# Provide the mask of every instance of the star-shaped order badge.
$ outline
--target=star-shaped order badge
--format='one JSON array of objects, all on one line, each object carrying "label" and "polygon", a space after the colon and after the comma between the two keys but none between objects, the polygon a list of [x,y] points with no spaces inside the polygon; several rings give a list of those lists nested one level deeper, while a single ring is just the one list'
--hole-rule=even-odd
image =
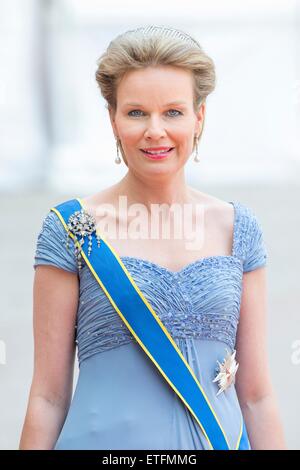
[{"label": "star-shaped order badge", "polygon": [[217,376],[213,380],[213,382],[218,382],[220,390],[218,391],[217,396],[222,392],[228,388],[231,384],[235,383],[235,377],[239,364],[235,361],[236,349],[231,354],[226,348],[227,355],[222,363],[218,362],[219,369]]}]

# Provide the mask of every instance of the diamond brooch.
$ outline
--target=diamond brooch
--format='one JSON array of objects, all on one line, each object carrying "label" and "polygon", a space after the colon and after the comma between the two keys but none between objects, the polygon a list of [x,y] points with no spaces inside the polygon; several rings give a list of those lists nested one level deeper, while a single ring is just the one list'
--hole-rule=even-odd
[{"label": "diamond brooch", "polygon": [[98,247],[100,247],[100,242],[101,238],[96,231],[96,221],[94,217],[83,209],[74,212],[69,218],[67,225],[68,231],[66,245],[69,250],[69,238],[71,238],[70,232],[74,235],[80,246],[79,249],[76,243],[74,243],[75,251],[75,255],[77,259],[78,263],[78,268],[81,269],[82,267],[82,257],[81,253],[84,242],[85,237],[88,237],[88,255],[89,257],[92,250],[92,234],[95,232]]},{"label": "diamond brooch", "polygon": [[226,348],[227,355],[222,363],[218,362],[219,369],[217,371],[218,373],[212,382],[217,382],[220,389],[217,394],[217,396],[222,392],[228,388],[231,384],[235,383],[235,377],[239,364],[235,361],[236,349],[230,354]]}]

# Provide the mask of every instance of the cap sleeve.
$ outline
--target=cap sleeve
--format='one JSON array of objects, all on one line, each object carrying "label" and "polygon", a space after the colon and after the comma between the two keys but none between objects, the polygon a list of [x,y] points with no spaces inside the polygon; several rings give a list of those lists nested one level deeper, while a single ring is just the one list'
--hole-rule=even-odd
[{"label": "cap sleeve", "polygon": [[267,253],[264,239],[263,232],[261,225],[256,215],[248,208],[247,212],[249,217],[248,224],[248,232],[246,235],[246,239],[245,254],[243,262],[243,271],[246,272],[252,271],[258,268],[266,265],[267,259]]},{"label": "cap sleeve", "polygon": [[57,216],[52,210],[46,216],[43,221],[42,227],[37,238],[36,248],[33,267],[35,268],[39,265],[51,265],[74,273],[78,273],[78,267],[74,249],[74,242],[69,237],[69,249],[66,245],[67,234],[61,222]]}]

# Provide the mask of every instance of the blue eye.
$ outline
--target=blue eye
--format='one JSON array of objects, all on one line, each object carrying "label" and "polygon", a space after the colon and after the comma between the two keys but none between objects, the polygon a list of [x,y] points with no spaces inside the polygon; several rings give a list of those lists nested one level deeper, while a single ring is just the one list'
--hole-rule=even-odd
[{"label": "blue eye", "polygon": [[[134,117],[138,116],[136,114],[132,114],[132,113],[141,112],[143,111],[137,110],[133,110],[131,111],[127,114]],[[175,114],[171,115],[171,117],[175,117],[179,115],[182,115],[182,111],[181,113],[180,111],[173,109],[172,109],[167,112],[174,111],[177,113],[180,113],[175,115],[173,115]]]},{"label": "blue eye", "polygon": [[128,115],[133,115],[130,113],[139,112],[139,110],[138,110],[133,110],[129,112]]},{"label": "blue eye", "polygon": [[[174,112],[179,113],[179,115],[182,115],[182,112],[179,111],[174,109],[172,109],[168,111],[176,111]],[[178,115],[178,114],[176,115],[177,117]],[[173,116],[175,117],[174,114]]]}]

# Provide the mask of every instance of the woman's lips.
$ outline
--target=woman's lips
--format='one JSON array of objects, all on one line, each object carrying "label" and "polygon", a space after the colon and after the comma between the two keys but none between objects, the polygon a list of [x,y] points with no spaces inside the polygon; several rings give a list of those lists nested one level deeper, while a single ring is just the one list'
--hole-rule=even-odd
[{"label": "woman's lips", "polygon": [[141,149],[141,152],[147,157],[153,160],[159,160],[167,157],[173,152],[174,148],[171,148],[171,149],[165,152],[161,153],[161,152],[157,154],[151,154],[146,152]]}]

